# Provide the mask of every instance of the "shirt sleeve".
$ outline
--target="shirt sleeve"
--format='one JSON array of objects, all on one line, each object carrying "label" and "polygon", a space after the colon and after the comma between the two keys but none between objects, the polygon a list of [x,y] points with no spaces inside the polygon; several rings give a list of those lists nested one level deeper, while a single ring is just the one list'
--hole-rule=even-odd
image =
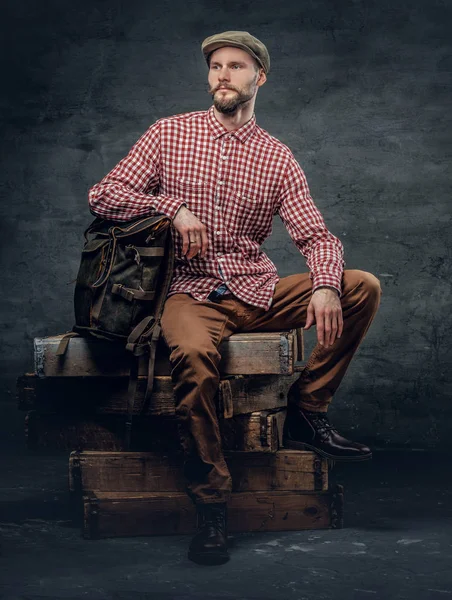
[{"label": "shirt sleeve", "polygon": [[184,202],[177,198],[159,193],[160,175],[160,123],[158,122],[149,128],[131,149],[127,156],[120,161],[102,180],[91,188],[89,192],[89,204],[92,214],[104,219],[120,221],[126,221],[142,215],[151,216],[156,213],[162,213],[173,219],[180,207]]},{"label": "shirt sleeve", "polygon": [[307,181],[304,173],[293,156],[292,156],[287,167],[282,184],[278,212],[288,232],[295,244],[306,260],[312,282],[312,292],[322,286],[334,287],[341,295],[341,285],[343,270],[345,264],[343,258],[344,253],[342,242],[328,230],[321,214],[311,198]]}]

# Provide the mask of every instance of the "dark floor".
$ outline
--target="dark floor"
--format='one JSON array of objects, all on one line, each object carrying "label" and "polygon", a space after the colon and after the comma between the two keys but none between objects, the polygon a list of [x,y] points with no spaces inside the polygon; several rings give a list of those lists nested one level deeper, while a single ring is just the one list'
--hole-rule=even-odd
[{"label": "dark floor", "polygon": [[92,541],[83,539],[71,519],[67,491],[68,456],[29,456],[17,439],[16,444],[8,445],[14,452],[3,451],[0,499],[0,528],[2,535],[0,600],[61,600],[65,599],[122,600],[263,599],[268,600],[452,599],[452,492],[450,482],[452,456],[416,451],[379,451],[369,464],[335,466],[331,478],[345,487],[345,527],[341,530],[320,530],[285,533],[240,534],[231,538],[231,561],[224,566],[202,567],[189,562],[185,555],[190,537],[127,538]]}]

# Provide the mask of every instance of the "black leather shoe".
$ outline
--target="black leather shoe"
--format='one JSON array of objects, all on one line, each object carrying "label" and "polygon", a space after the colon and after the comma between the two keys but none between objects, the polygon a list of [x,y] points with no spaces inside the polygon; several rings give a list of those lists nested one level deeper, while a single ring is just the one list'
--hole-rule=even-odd
[{"label": "black leather shoe", "polygon": [[197,504],[197,524],[198,530],[189,547],[188,558],[198,564],[213,565],[223,564],[229,560],[229,556],[227,548],[227,507],[226,503],[213,503],[209,504]]},{"label": "black leather shoe", "polygon": [[295,405],[289,403],[284,427],[283,442],[284,447],[291,449],[306,450],[311,450],[328,459],[336,461],[360,461],[372,458],[372,453],[369,447],[362,444],[348,440],[339,434],[330,423],[326,413],[306,411]]}]

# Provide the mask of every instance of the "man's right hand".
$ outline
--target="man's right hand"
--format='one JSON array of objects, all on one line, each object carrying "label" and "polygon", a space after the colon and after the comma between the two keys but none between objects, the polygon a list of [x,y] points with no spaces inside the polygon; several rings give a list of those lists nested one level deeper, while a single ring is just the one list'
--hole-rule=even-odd
[{"label": "man's right hand", "polygon": [[181,234],[183,243],[182,255],[189,259],[193,258],[197,253],[203,259],[206,254],[208,245],[207,228],[189,209],[182,205],[173,220],[173,225],[177,231]]}]

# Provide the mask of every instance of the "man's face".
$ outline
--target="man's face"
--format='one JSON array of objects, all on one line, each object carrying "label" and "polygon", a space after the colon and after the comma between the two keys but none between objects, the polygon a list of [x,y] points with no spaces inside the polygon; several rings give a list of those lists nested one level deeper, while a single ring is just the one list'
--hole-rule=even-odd
[{"label": "man's face", "polygon": [[211,94],[213,98],[215,108],[223,114],[234,115],[239,108],[251,100],[256,94],[258,88],[265,82],[266,77],[263,71],[249,54],[240,48],[230,47],[223,47],[213,52],[210,58],[209,74],[208,79]]}]

